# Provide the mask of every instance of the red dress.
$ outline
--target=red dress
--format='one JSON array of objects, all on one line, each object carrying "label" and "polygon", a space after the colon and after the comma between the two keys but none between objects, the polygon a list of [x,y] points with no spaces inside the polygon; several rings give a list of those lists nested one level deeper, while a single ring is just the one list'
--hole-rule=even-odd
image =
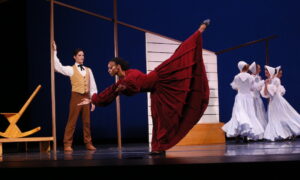
[{"label": "red dress", "polygon": [[[148,74],[144,74],[138,70],[130,69],[125,72],[125,78],[121,79],[116,83],[112,85],[100,93],[92,95],[92,102],[98,106],[104,106],[110,104],[119,94],[123,94],[129,96],[142,92],[151,92],[151,109],[153,122],[152,143],[151,141],[152,151],[159,151],[166,150],[177,144],[199,120],[207,107],[209,100],[209,87],[202,55],[202,37],[200,32],[197,31],[192,35],[179,46],[171,57],[165,61]],[[126,89],[121,92],[115,92],[115,90],[119,84],[125,85]]]}]

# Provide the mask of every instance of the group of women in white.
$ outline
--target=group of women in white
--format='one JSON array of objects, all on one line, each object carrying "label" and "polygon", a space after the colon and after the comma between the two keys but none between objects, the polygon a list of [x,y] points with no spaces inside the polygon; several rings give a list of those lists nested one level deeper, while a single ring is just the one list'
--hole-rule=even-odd
[{"label": "group of women in white", "polygon": [[[250,65],[243,61],[239,61],[238,66],[240,73],[235,76],[231,85],[233,89],[237,90],[237,95],[236,95],[231,118],[222,128],[228,137],[236,137],[237,140],[242,139],[245,141],[252,140],[254,141],[259,140],[267,140],[272,141],[293,139],[300,134],[300,116],[296,110],[289,104],[283,96],[286,91],[280,80],[282,74],[282,70],[280,66],[274,68],[269,66],[265,66],[265,72],[266,80],[262,80],[259,74],[261,70],[260,66],[254,62]],[[268,99],[268,107],[266,112],[261,96]]]}]

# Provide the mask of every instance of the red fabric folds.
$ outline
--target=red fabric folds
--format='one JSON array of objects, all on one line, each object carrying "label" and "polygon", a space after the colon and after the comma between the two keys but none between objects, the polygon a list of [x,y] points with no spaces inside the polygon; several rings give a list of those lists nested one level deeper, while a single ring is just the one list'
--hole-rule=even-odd
[{"label": "red fabric folds", "polygon": [[197,31],[185,41],[181,44],[172,56],[155,69],[159,77],[157,85],[155,88],[156,93],[151,94],[153,125],[152,142],[152,150],[157,151],[166,150],[177,144],[190,130],[200,119],[208,105],[209,97],[209,87],[202,55],[202,38],[201,33]]},{"label": "red fabric folds", "polygon": [[200,32],[197,31],[181,44],[170,58],[165,61],[153,71],[147,75],[137,70],[132,69],[126,71],[126,75],[124,79],[120,80],[116,83],[97,95],[93,95],[92,100],[93,103],[99,106],[103,106],[111,103],[118,94],[115,90],[118,85],[121,84],[126,85],[127,89],[119,93],[126,95],[133,95],[139,92],[151,92],[151,107],[153,123],[152,142],[151,141],[152,151],[159,151],[166,150],[177,144],[190,130],[200,119],[208,105],[209,97],[209,87],[202,55],[202,37]]}]

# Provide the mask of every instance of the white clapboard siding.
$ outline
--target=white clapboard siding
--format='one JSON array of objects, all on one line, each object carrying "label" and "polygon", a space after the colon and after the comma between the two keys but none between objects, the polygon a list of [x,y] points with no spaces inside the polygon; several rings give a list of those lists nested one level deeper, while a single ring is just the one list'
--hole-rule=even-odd
[{"label": "white clapboard siding", "polygon": [[219,102],[217,96],[216,98],[210,97],[209,100],[209,104],[207,105],[212,106],[219,106]]},{"label": "white clapboard siding", "polygon": [[218,80],[217,73],[215,73],[207,72],[206,75],[207,73],[207,77],[209,81],[217,81]]},{"label": "white clapboard siding", "polygon": [[218,89],[210,89],[210,97],[212,98],[213,97],[217,97],[218,99]]},{"label": "white clapboard siding", "polygon": [[[201,118],[198,123],[219,123],[219,109],[218,86],[217,62],[217,57],[214,52],[207,50],[203,49],[203,58],[204,62],[209,83],[210,93],[209,104],[204,114]],[[146,33],[146,62],[147,74],[164,61],[171,57],[173,53],[177,48],[180,44],[179,42],[164,38],[158,36],[150,33]],[[148,92],[148,107],[147,105],[148,111],[148,122],[149,142],[151,142],[153,125],[152,126],[151,105],[150,95]]]},{"label": "white clapboard siding", "polygon": [[[168,46],[167,48],[170,50],[169,54],[173,54],[174,50],[175,51],[179,44],[173,44],[157,43],[150,43],[152,42],[148,43],[148,48],[151,49],[152,52],[155,53],[160,52],[160,51],[165,49],[166,47],[167,46]],[[165,52],[164,50],[163,52]],[[149,53],[151,53],[150,51]]]}]

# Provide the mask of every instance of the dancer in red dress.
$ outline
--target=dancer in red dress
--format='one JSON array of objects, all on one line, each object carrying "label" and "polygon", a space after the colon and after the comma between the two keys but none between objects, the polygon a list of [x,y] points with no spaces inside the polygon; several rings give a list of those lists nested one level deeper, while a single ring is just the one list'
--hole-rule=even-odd
[{"label": "dancer in red dress", "polygon": [[129,96],[142,92],[151,92],[151,110],[153,122],[153,127],[151,147],[152,147],[151,155],[164,154],[166,150],[177,144],[190,130],[199,120],[207,107],[209,100],[209,87],[202,55],[202,33],[209,24],[209,20],[205,20],[200,26],[198,30],[180,45],[171,57],[165,61],[148,74],[145,74],[138,70],[134,69],[129,69],[126,61],[117,57],[108,62],[108,71],[111,76],[119,76],[119,81],[107,88],[99,94],[94,94],[91,99],[84,99],[79,105],[87,104],[91,102],[97,106],[105,106],[111,103],[117,96],[122,94]]}]

